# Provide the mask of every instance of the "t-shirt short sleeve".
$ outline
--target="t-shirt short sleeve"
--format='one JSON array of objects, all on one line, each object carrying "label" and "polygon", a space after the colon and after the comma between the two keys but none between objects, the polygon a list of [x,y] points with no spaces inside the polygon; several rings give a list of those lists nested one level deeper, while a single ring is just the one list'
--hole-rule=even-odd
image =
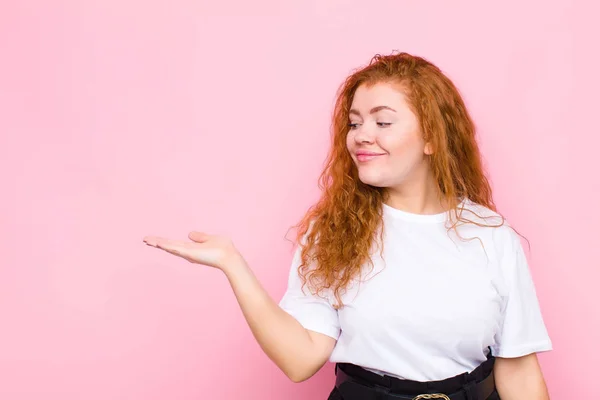
[{"label": "t-shirt short sleeve", "polygon": [[302,281],[298,272],[298,268],[301,262],[301,248],[299,245],[294,254],[289,276],[287,289],[282,298],[279,304],[282,309],[294,317],[306,329],[329,336],[337,340],[340,334],[340,327],[337,310],[331,304],[327,298],[320,297],[311,293],[307,284],[302,287]]},{"label": "t-shirt short sleeve", "polygon": [[533,280],[523,248],[518,235],[510,228],[508,228],[509,233],[505,238],[500,263],[501,274],[505,283],[506,292],[503,320],[499,331],[495,337],[495,343],[492,347],[492,353],[497,357],[511,358],[523,356],[533,353],[552,350],[552,344],[543,319]]}]

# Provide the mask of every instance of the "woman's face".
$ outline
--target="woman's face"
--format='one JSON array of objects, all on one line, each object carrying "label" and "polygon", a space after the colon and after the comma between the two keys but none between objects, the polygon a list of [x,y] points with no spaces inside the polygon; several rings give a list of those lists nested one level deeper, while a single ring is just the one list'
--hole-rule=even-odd
[{"label": "woman's face", "polygon": [[371,86],[360,85],[356,90],[349,115],[350,130],[347,136],[347,147],[357,167],[360,180],[364,183],[372,186],[388,188],[401,186],[410,180],[425,179],[428,172],[428,167],[426,155],[430,153],[430,146],[425,143],[418,119],[411,109],[399,85],[393,85],[389,83],[378,83]]}]

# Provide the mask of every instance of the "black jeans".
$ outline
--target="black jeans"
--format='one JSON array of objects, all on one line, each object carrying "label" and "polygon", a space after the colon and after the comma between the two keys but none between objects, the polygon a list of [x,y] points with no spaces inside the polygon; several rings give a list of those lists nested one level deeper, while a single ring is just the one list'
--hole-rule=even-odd
[{"label": "black jeans", "polygon": [[[424,393],[433,393],[431,392],[450,394],[459,392],[468,384],[474,382],[480,382],[492,373],[495,359],[490,353],[487,360],[470,373],[466,373],[440,381],[430,382],[421,382],[387,377],[386,381],[391,383],[394,392],[399,394],[415,396]],[[381,385],[382,377],[379,375],[366,370],[358,366],[350,364],[337,364],[335,369],[343,368],[345,373],[363,382],[367,385]],[[335,386],[327,400],[350,400],[343,396]],[[496,389],[492,394],[486,398],[475,398],[471,400],[501,400]]]}]

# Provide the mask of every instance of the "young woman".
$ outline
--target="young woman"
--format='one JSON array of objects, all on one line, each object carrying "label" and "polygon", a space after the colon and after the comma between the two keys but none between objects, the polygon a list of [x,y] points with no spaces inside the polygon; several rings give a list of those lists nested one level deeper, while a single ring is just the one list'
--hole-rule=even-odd
[{"label": "young woman", "polygon": [[435,66],[421,58],[404,53],[374,57],[370,64],[349,76],[340,89],[333,116],[333,143],[321,180],[323,195],[299,224],[298,245],[293,261],[287,291],[279,304],[269,297],[230,239],[192,231],[189,243],[148,236],[144,242],[193,262],[222,270],[228,279],[251,330],[263,350],[290,379],[297,382],[310,378],[329,360],[336,363],[336,383],[329,399],[367,399],[540,400],[549,398],[536,353],[551,350],[552,345],[546,329],[519,236],[495,210],[491,189],[483,170],[472,121],[454,84]]}]

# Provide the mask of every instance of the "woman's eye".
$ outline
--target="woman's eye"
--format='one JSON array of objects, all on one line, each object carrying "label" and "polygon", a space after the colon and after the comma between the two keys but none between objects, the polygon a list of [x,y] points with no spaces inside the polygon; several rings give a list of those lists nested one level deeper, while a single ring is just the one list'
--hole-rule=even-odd
[{"label": "woman's eye", "polygon": [[389,127],[391,124],[392,123],[378,122],[377,125],[381,127]]},{"label": "woman's eye", "polygon": [[354,129],[356,129],[357,128],[359,124],[357,123],[349,123],[348,125],[351,130]]}]

